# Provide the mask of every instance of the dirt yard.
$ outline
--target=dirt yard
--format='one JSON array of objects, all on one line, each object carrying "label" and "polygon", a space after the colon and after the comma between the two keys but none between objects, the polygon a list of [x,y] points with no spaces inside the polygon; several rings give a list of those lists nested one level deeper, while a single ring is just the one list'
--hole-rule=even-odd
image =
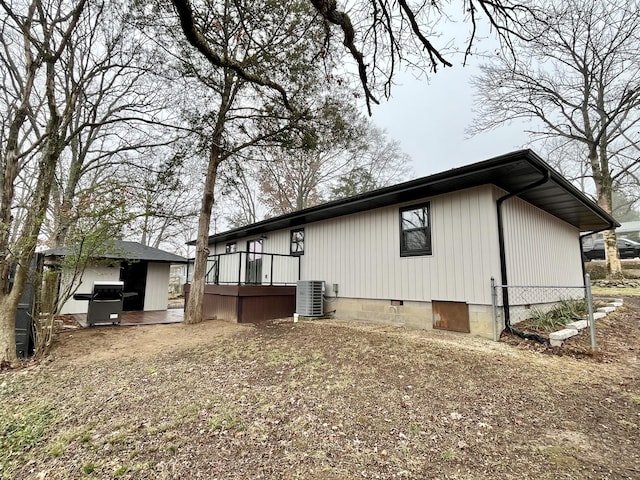
[{"label": "dirt yard", "polygon": [[496,343],[463,335],[332,321],[279,322],[260,326],[241,326],[212,321],[197,326],[171,325],[94,328],[62,334],[52,358],[42,364],[0,374],[0,478],[31,479],[409,479],[561,479],[640,479],[640,302],[633,300],[598,324],[601,353],[595,357],[587,355],[588,336],[576,340],[565,349],[553,352],[518,341]]}]

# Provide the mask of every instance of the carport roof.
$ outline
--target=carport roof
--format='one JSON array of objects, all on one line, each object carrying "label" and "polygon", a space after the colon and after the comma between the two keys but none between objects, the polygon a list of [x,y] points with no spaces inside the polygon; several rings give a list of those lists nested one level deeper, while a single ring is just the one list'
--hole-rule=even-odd
[{"label": "carport roof", "polygon": [[[617,227],[617,221],[583,193],[576,188],[531,150],[527,149],[513,152],[487,160],[440,173],[323,204],[210,236],[209,244],[262,234],[271,231],[302,226],[309,223],[416,200],[479,186],[490,184],[515,195],[583,231],[594,231]],[[519,193],[522,189],[543,178],[547,172],[549,177],[547,182],[532,189]]]},{"label": "carport roof", "polygon": [[[147,246],[137,242],[116,240],[111,240],[106,244],[100,254],[94,257],[97,258],[142,261],[148,261],[168,263],[187,263],[187,258],[155,248]],[[60,247],[43,251],[44,257],[61,257],[66,255],[68,251],[68,247]]]}]

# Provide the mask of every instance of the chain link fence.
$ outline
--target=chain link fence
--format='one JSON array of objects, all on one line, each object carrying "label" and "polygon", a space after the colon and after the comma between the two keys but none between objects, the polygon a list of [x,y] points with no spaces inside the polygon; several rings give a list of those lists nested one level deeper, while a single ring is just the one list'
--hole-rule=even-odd
[{"label": "chain link fence", "polygon": [[[577,286],[552,286],[496,285],[494,279],[491,280],[491,287],[494,324],[494,340],[498,340],[500,333],[504,330],[507,323],[517,328],[518,323],[537,317],[542,316],[552,310],[563,307],[568,308],[578,302],[584,302],[584,307],[587,312],[586,318],[591,325],[592,313],[592,301],[588,274],[585,278],[585,285]],[[576,316],[576,320],[583,318]]]}]

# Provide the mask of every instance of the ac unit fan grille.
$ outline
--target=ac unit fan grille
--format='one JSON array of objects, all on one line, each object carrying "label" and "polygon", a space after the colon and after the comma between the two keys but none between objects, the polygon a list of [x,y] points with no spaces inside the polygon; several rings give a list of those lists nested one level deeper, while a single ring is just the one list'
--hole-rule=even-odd
[{"label": "ac unit fan grille", "polygon": [[323,281],[307,281],[298,281],[296,291],[296,313],[301,316],[314,317],[323,316]]}]

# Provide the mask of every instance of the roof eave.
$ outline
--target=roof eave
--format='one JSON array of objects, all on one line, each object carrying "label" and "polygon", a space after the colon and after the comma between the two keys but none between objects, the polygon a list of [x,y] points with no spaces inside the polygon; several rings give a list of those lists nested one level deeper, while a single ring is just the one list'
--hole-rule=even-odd
[{"label": "roof eave", "polygon": [[[475,184],[473,179],[482,175],[512,166],[516,168],[519,162],[525,161],[537,171],[549,171],[551,181],[571,196],[571,200],[577,200],[586,210],[591,212],[602,221],[603,226],[619,227],[618,222],[555,171],[534,152],[528,149],[512,152],[477,163],[465,166],[354,196],[319,205],[209,236],[209,244],[258,235],[279,229],[291,228],[318,221],[387,206],[412,200],[416,198],[429,196],[429,191],[433,191],[432,195],[447,193],[478,186],[492,184],[504,189],[505,185],[497,185],[491,181]],[[456,181],[464,186],[456,188]],[[188,245],[194,245],[196,241],[190,241]],[[536,173],[531,170],[528,174]]]}]

